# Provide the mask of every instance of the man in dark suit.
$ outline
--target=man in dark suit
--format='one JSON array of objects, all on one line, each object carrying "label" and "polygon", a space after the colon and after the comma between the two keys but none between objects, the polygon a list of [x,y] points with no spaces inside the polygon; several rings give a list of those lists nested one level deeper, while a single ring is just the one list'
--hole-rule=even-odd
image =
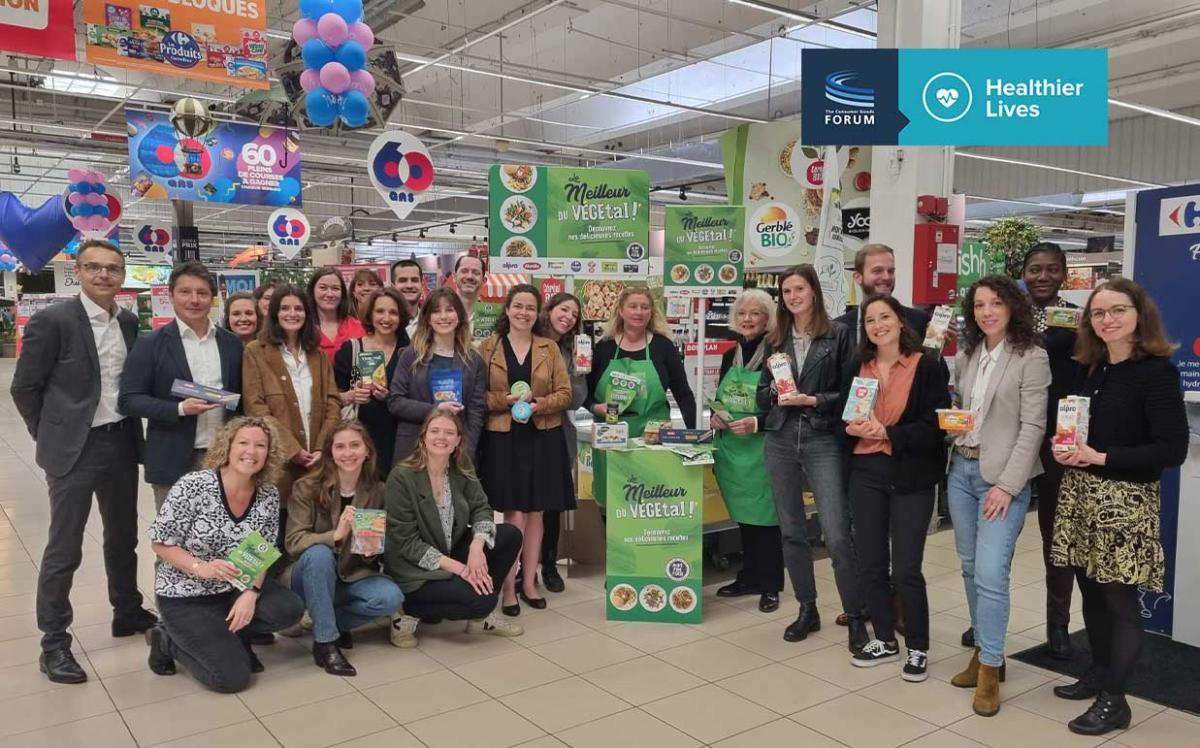
[{"label": "man in dark suit", "polygon": [[74,574],[81,562],[83,537],[94,493],[103,520],[103,547],[110,602],[114,610],[112,636],[128,636],[150,629],[158,619],[142,607],[142,596],[137,588],[137,465],[141,439],[140,422],[120,412],[118,404],[119,379],[137,335],[138,318],[114,303],[125,277],[125,261],[118,248],[105,241],[91,240],[83,242],[76,257],[76,272],[83,290],[77,299],[50,306],[33,316],[24,331],[22,352],[11,385],[11,396],[36,444],[36,460],[46,473],[50,507],[49,533],[39,573],[36,606],[38,626],[43,633],[40,669],[55,683],[82,683],[88,678],[70,652],[73,613],[69,598]]},{"label": "man in dark suit", "polygon": [[[860,287],[863,299],[874,293],[891,296],[895,286],[896,268],[893,249],[884,244],[872,243],[863,246],[856,254],[854,264],[853,280]],[[930,320],[929,315],[918,309],[902,306],[907,324],[916,332],[919,337],[923,337]],[[850,305],[843,314],[835,319],[853,329],[856,342],[861,334],[860,306]]]},{"label": "man in dark suit", "polygon": [[198,383],[237,393],[241,391],[242,357],[243,345],[236,335],[212,323],[209,317],[217,284],[213,276],[200,262],[188,261],[175,266],[169,278],[169,292],[176,320],[138,341],[131,352],[121,379],[119,409],[130,416],[148,419],[144,464],[145,480],[152,485],[156,506],[160,508],[170,489],[181,476],[198,466],[229,411],[220,405],[195,398],[180,398],[170,393],[175,380]]}]

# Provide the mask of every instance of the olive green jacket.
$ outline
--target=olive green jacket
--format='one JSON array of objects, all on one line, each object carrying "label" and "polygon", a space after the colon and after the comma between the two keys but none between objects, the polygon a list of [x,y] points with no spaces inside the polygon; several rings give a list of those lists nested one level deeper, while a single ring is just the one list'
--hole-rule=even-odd
[{"label": "olive green jacket", "polygon": [[418,565],[430,547],[445,555],[450,555],[452,548],[464,538],[479,533],[492,539],[495,531],[494,515],[478,479],[452,468],[448,473],[454,512],[451,543],[447,544],[428,473],[398,464],[389,474],[384,493],[384,503],[387,513],[387,532],[384,554],[384,569],[406,594],[430,581],[450,579],[454,575],[442,569],[428,570]]}]

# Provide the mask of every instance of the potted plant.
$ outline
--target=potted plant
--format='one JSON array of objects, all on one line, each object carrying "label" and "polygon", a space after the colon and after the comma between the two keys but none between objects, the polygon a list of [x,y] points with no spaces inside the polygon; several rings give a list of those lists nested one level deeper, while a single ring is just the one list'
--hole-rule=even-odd
[{"label": "potted plant", "polygon": [[0,313],[0,358],[16,358],[16,327],[10,315],[6,313]]},{"label": "potted plant", "polygon": [[983,240],[989,248],[993,265],[999,272],[1003,272],[1015,279],[1019,279],[1022,275],[1025,254],[1041,239],[1041,233],[1037,225],[1025,217],[1017,216],[1009,216],[997,219],[983,232]]}]

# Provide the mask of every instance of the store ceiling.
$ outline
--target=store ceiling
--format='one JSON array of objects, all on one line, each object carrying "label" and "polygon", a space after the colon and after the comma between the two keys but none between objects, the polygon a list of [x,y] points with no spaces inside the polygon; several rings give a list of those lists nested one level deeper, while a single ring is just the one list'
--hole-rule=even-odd
[{"label": "store ceiling", "polygon": [[[649,170],[658,203],[676,201],[680,184],[693,185],[692,199],[724,195],[715,136],[740,122],[768,121],[798,116],[799,50],[806,46],[873,47],[876,13],[868,0],[779,0],[775,3],[826,21],[818,24],[780,16],[724,0],[369,0],[366,6],[381,40],[400,56],[406,95],[391,123],[409,128],[433,148],[441,192],[401,223],[385,210],[367,181],[363,160],[374,133],[302,133],[304,210],[315,223],[353,211],[357,237],[377,236],[372,252],[382,257],[428,250],[435,238],[451,249],[484,235],[487,166],[513,158],[541,163],[614,163]],[[83,160],[98,163],[119,181],[125,178],[124,109],[127,105],[164,108],[184,92],[199,97],[221,111],[240,93],[235,89],[118,69],[101,70],[85,64],[8,57],[0,56],[0,136],[0,188],[17,192],[32,204],[62,190],[66,169]],[[963,0],[963,46],[1109,46],[1113,97],[1173,110],[1200,104],[1199,2],[1168,0]],[[200,204],[194,207],[207,257],[228,257],[264,235],[268,208]],[[297,13],[295,1],[267,0],[277,58]],[[128,201],[126,225],[145,219],[171,221],[171,204],[162,201]],[[1088,215],[1039,207],[1050,222],[1088,225]],[[423,226],[429,235],[420,251],[409,242]],[[995,194],[982,196],[1024,200],[1028,195]],[[1138,113],[1112,108],[1114,119]],[[1112,213],[1094,218],[1112,223]]]}]

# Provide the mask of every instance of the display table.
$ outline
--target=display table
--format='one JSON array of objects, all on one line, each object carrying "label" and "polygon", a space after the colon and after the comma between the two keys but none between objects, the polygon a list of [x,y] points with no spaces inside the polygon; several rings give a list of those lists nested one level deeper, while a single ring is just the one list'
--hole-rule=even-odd
[{"label": "display table", "polygon": [[701,618],[704,476],[705,464],[688,464],[685,458],[668,447],[642,446],[607,451],[607,520],[606,535],[607,619],[673,623],[699,623]]}]

